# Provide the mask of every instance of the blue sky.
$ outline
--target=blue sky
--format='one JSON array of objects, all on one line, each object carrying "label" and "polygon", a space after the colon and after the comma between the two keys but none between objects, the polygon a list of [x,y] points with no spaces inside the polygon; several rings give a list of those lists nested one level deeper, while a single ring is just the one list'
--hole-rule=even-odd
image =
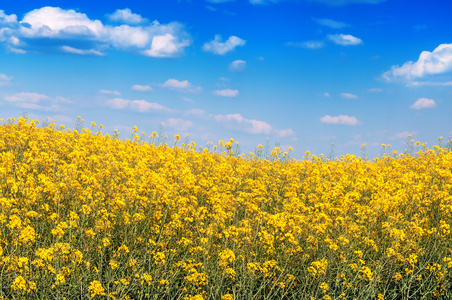
[{"label": "blue sky", "polygon": [[452,135],[452,3],[447,1],[368,0],[168,0],[164,1],[9,1],[0,4],[0,118],[18,117],[26,110],[32,119],[44,120],[48,117],[73,129],[78,115],[84,118],[88,127],[91,121],[104,125],[104,132],[112,134],[115,128],[125,137],[129,137],[132,125],[148,135],[164,122],[163,130],[171,139],[177,132],[200,145],[232,138],[240,143],[242,152],[247,153],[269,140],[272,147],[277,141],[283,149],[294,148],[293,157],[300,159],[307,150],[317,155],[330,153],[333,143],[335,156],[348,153],[360,155],[362,144],[366,145],[368,156],[375,157],[381,153],[382,144],[391,144],[393,150],[403,151],[410,133],[415,141],[427,142],[430,147],[436,144],[440,135],[446,139]]}]

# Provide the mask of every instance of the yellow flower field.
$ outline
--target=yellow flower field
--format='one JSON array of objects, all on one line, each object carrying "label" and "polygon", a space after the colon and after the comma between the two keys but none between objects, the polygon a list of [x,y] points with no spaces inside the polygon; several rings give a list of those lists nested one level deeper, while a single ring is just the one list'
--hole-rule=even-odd
[{"label": "yellow flower field", "polygon": [[144,142],[136,132],[134,138],[122,140],[97,131],[97,125],[79,131],[56,128],[53,123],[43,127],[25,118],[3,121],[0,127],[0,299],[333,299],[413,299],[446,298],[452,296],[452,151],[437,146],[411,154],[389,155],[370,161],[348,154],[332,161],[308,155],[303,161],[291,160],[276,147],[268,160],[254,156],[237,156],[232,149],[233,142],[221,142],[216,152],[198,148],[194,143],[182,144],[178,135],[171,144]]}]

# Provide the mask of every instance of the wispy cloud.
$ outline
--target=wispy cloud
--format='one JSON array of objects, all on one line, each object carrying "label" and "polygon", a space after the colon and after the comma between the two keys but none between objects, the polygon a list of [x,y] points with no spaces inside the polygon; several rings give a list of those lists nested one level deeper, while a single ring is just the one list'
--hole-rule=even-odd
[{"label": "wispy cloud", "polygon": [[240,60],[235,60],[229,65],[229,69],[232,71],[243,71],[245,69],[246,65],[246,61]]},{"label": "wispy cloud", "polygon": [[323,41],[315,40],[310,40],[312,41],[298,42],[290,42],[286,43],[286,46],[290,46],[303,48],[312,49],[318,49],[323,48],[325,44]]},{"label": "wispy cloud", "polygon": [[223,97],[237,97],[239,95],[239,91],[237,90],[225,89],[223,90],[216,90],[212,93],[215,95]]},{"label": "wispy cloud", "polygon": [[150,111],[159,112],[171,112],[172,110],[162,105],[157,103],[153,103],[143,100],[132,100],[120,98],[115,98],[107,101],[105,103],[107,106],[113,109],[124,109],[129,108],[136,111],[143,112],[152,112]]},{"label": "wispy cloud", "polygon": [[334,116],[326,115],[319,119],[323,123],[329,124],[344,125],[349,125],[353,126],[358,124],[358,122],[357,118],[353,116],[344,115]]},{"label": "wispy cloud", "polygon": [[374,93],[379,93],[383,92],[383,89],[381,88],[372,88],[367,90],[369,91],[367,92]]},{"label": "wispy cloud", "polygon": [[7,76],[4,74],[0,74],[0,87],[7,86],[11,85],[11,82],[13,77],[11,76]]},{"label": "wispy cloud", "polygon": [[185,120],[178,118],[169,118],[165,123],[165,125],[175,130],[180,132],[185,131],[191,127],[193,126],[193,122],[189,120]]},{"label": "wispy cloud", "polygon": [[102,94],[108,95],[112,95],[119,96],[121,93],[119,91],[113,90],[107,90],[101,89],[99,92]]},{"label": "wispy cloud", "polygon": [[436,103],[433,99],[423,98],[419,98],[419,99],[409,107],[412,109],[416,109],[416,110],[428,108],[432,108],[436,107]]},{"label": "wispy cloud", "polygon": [[346,23],[325,18],[313,18],[313,19],[317,24],[328,27],[334,29],[339,29],[343,28],[351,26],[350,25]]},{"label": "wispy cloud", "polygon": [[418,133],[417,132],[405,131],[397,133],[390,137],[390,139],[396,140],[394,139],[406,139],[410,137],[408,136],[413,136]]},{"label": "wispy cloud", "polygon": [[153,88],[151,86],[147,85],[142,85],[136,84],[131,87],[132,90],[142,92],[146,92],[153,91]]},{"label": "wispy cloud", "polygon": [[126,9],[117,9],[114,13],[110,14],[107,15],[110,21],[115,22],[134,25],[144,23],[149,21],[138,14],[132,13],[130,9],[128,8],[124,8]]},{"label": "wispy cloud", "polygon": [[[416,62],[410,61],[406,62],[401,66],[392,66],[390,70],[382,74],[382,78],[386,81],[410,81],[422,78],[431,75],[444,73],[452,71],[452,44],[441,44],[431,52],[427,51],[423,51]],[[417,83],[420,85],[423,83]]]},{"label": "wispy cloud", "polygon": [[220,35],[216,35],[213,41],[208,42],[204,44],[202,48],[203,50],[204,51],[219,55],[223,55],[233,50],[237,47],[240,46],[244,46],[246,43],[246,41],[238,37],[234,36],[230,36],[227,41],[223,42],[222,43],[222,39]]},{"label": "wispy cloud", "polygon": [[183,89],[191,87],[191,83],[187,80],[180,81],[175,79],[168,79],[163,85],[162,83],[162,87],[166,88],[177,89]]},{"label": "wispy cloud", "polygon": [[146,25],[134,25],[146,21],[142,17],[126,9],[117,11],[108,17],[126,24],[117,26],[105,25],[99,20],[92,20],[86,14],[57,7],[46,6],[26,13],[20,23],[14,15],[6,15],[2,12],[3,16],[0,23],[0,42],[5,43],[10,52],[25,53],[29,51],[40,52],[62,52],[80,55],[92,55],[99,56],[106,55],[106,49],[113,48],[122,51],[132,52],[150,57],[176,57],[184,54],[184,48],[191,44],[191,40],[183,25],[177,22],[162,24],[156,21]]},{"label": "wispy cloud", "polygon": [[226,125],[226,127],[240,131],[244,131],[248,133],[255,134],[260,134],[264,133],[269,135],[273,130],[272,126],[266,122],[253,119],[248,119],[244,118],[241,114],[232,114],[224,115],[220,114],[213,117],[218,122],[220,122]]},{"label": "wispy cloud", "polygon": [[341,97],[348,99],[354,99],[358,98],[358,96],[351,93],[341,93],[341,95],[340,93]]},{"label": "wispy cloud", "polygon": [[42,94],[36,93],[23,92],[5,96],[4,99],[6,101],[12,103],[18,107],[25,109],[35,110],[52,111],[57,111],[62,109],[62,104],[64,103],[68,104],[72,103],[71,100],[63,97],[52,97]]},{"label": "wispy cloud", "polygon": [[353,36],[352,35],[342,34],[331,34],[327,36],[328,39],[335,43],[339,45],[345,46],[358,45],[363,43],[361,39]]}]

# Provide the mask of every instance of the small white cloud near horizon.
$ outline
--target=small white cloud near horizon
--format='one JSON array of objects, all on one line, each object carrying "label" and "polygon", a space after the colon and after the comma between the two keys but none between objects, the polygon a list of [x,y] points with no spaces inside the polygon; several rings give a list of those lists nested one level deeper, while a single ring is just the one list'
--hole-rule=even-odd
[{"label": "small white cloud near horizon", "polygon": [[138,14],[132,13],[130,9],[128,8],[124,8],[126,9],[117,9],[114,13],[110,14],[107,15],[110,21],[123,23],[128,24],[135,25],[147,22],[149,21],[145,18]]},{"label": "small white cloud near horizon", "polygon": [[217,90],[213,91],[213,94],[217,96],[226,97],[237,97],[239,95],[239,91],[237,90],[226,89],[222,90]]},{"label": "small white cloud near horizon", "polygon": [[340,93],[341,97],[348,99],[354,99],[358,98],[358,96],[351,93],[341,93],[341,95]]},{"label": "small white cloud near horizon", "polygon": [[135,91],[142,92],[146,92],[153,91],[153,88],[151,86],[147,85],[142,85],[136,84],[132,86],[131,89]]},{"label": "small white cloud near horizon", "polygon": [[216,35],[213,41],[208,42],[203,45],[202,50],[206,52],[210,52],[217,55],[223,55],[233,50],[237,47],[240,46],[244,46],[246,43],[246,41],[238,37],[234,36],[230,36],[226,42],[222,42],[222,39],[220,35]]},{"label": "small white cloud near horizon", "polygon": [[358,122],[357,118],[353,116],[343,115],[336,116],[335,116],[326,115],[319,119],[322,123],[340,125],[348,125],[353,126],[358,124]]},{"label": "small white cloud near horizon", "polygon": [[408,136],[413,136],[417,134],[417,132],[404,131],[402,132],[397,133],[390,137],[390,139],[407,139],[410,137]]},{"label": "small white cloud near horizon", "polygon": [[49,96],[42,94],[35,93],[21,92],[22,93],[18,93],[4,97],[5,100],[9,102],[20,102],[35,103],[39,102],[43,100],[49,100],[50,98]]},{"label": "small white cloud near horizon", "polygon": [[428,108],[432,108],[436,107],[436,103],[433,99],[423,98],[419,98],[419,99],[409,107],[412,109],[416,109],[416,110]]},{"label": "small white cloud near horizon", "polygon": [[234,60],[229,66],[229,70],[232,71],[243,71],[245,69],[246,65],[246,61],[240,60]]},{"label": "small white cloud near horizon", "polygon": [[119,96],[121,93],[119,91],[113,90],[106,90],[102,89],[99,91],[101,94],[112,95]]},{"label": "small white cloud near horizon", "polygon": [[452,43],[450,44],[441,44],[431,52],[427,51],[423,51],[416,62],[410,61],[406,62],[401,66],[392,66],[390,70],[385,72],[380,77],[387,82],[400,80],[405,81],[410,81],[414,79],[421,78],[426,76],[444,73],[452,71]]},{"label": "small white cloud near horizon", "polygon": [[286,137],[295,136],[295,132],[290,128],[286,128],[288,129],[277,130],[279,129],[274,129],[274,131],[276,135],[278,138],[282,138]]},{"label": "small white cloud near horizon", "polygon": [[345,46],[356,45],[362,44],[363,42],[362,40],[358,38],[351,35],[341,34],[330,34],[326,37],[330,40],[335,43],[339,45]]},{"label": "small white cloud near horizon", "polygon": [[132,100],[120,98],[116,98],[105,101],[107,102],[104,103],[109,107],[113,109],[123,109],[130,108],[136,111],[143,112],[156,111],[160,111],[171,112],[172,110],[162,105],[157,103],[153,103],[143,100]]},{"label": "small white cloud near horizon", "polygon": [[186,116],[187,115],[191,115],[200,116],[205,114],[205,111],[200,109],[192,109],[185,111]]},{"label": "small white cloud near horizon", "polygon": [[235,129],[239,131],[244,131],[248,133],[255,134],[262,134],[260,133],[270,134],[273,130],[272,126],[264,121],[260,121],[253,119],[248,119],[244,118],[241,114],[233,114],[223,115],[219,114],[214,116],[214,119],[218,122],[220,122],[228,124],[230,128]]},{"label": "small white cloud near horizon", "polygon": [[193,126],[193,122],[189,120],[185,120],[178,118],[179,119],[174,118],[170,118],[165,122],[165,126],[167,126],[175,130],[176,131],[185,131],[189,128]]}]

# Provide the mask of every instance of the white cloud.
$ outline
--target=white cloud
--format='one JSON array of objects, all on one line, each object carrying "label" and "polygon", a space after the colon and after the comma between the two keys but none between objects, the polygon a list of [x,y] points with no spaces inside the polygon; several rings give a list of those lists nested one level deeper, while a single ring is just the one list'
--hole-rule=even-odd
[{"label": "white cloud", "polygon": [[441,44],[431,52],[427,51],[423,51],[416,62],[409,61],[400,66],[392,66],[390,70],[382,74],[382,78],[387,81],[401,80],[404,81],[410,81],[417,78],[421,78],[426,76],[444,73],[452,71],[452,44]]},{"label": "white cloud", "polygon": [[323,95],[326,97],[330,97],[330,94],[327,92],[326,91]]},{"label": "white cloud", "polygon": [[245,119],[242,115],[238,114],[233,114],[223,115],[220,114],[213,117],[217,122],[221,122],[226,124],[230,128],[235,129],[240,131],[244,131],[253,134],[259,134],[263,133],[270,134],[273,130],[272,126],[264,121],[260,121],[252,119]]},{"label": "white cloud", "polygon": [[145,25],[132,25],[145,20],[141,16],[134,14],[129,10],[119,10],[113,15],[119,19],[130,24],[122,24],[118,26],[104,25],[100,20],[92,20],[85,14],[76,11],[47,6],[26,13],[22,20],[18,23],[17,18],[9,16],[6,18],[13,23],[6,24],[5,18],[0,13],[0,41],[5,43],[9,51],[17,53],[25,53],[29,51],[41,52],[50,51],[58,51],[82,55],[104,55],[106,50],[113,47],[118,50],[131,52],[153,57],[176,57],[184,54],[184,48],[191,44],[191,40],[183,25],[177,22],[162,24],[156,21]]},{"label": "white cloud", "polygon": [[359,97],[355,95],[350,93],[341,93],[341,95],[340,93],[341,97],[348,99],[355,99]]},{"label": "white cloud", "polygon": [[4,10],[0,10],[0,24],[8,24],[13,23],[13,24],[17,22],[17,16],[15,14],[9,15],[5,14]]},{"label": "white cloud", "polygon": [[335,43],[339,45],[347,46],[352,45],[357,45],[362,44],[362,40],[358,38],[351,35],[339,34],[331,34],[327,36],[328,39]]},{"label": "white cloud", "polygon": [[288,128],[289,129],[281,129],[283,130],[274,129],[274,133],[275,132],[277,137],[282,138],[292,136],[296,135],[295,134],[295,133],[292,129]]},{"label": "white cloud", "polygon": [[17,93],[9,96],[5,96],[5,100],[9,102],[19,102],[36,103],[41,101],[50,99],[51,98],[47,96],[42,94],[34,93],[28,93],[24,92],[22,93]]},{"label": "white cloud", "polygon": [[178,89],[182,89],[191,87],[191,85],[189,81],[187,80],[181,81],[174,79],[169,79],[161,86],[165,88]]},{"label": "white cloud", "polygon": [[158,111],[162,111],[171,112],[171,110],[164,106],[157,103],[153,103],[143,100],[131,100],[120,98],[115,98],[105,102],[108,107],[115,109],[123,109],[130,108],[137,111],[141,112]]},{"label": "white cloud", "polygon": [[147,85],[140,85],[136,84],[131,87],[132,90],[142,92],[146,92],[153,91],[153,88],[151,86]]},{"label": "white cloud", "polygon": [[193,122],[189,120],[177,119],[173,118],[169,118],[165,123],[165,125],[177,131],[185,131],[189,128],[193,126]]},{"label": "white cloud", "polygon": [[147,112],[152,110],[157,111],[169,111],[169,109],[164,106],[157,103],[153,103],[145,101],[146,100],[134,100],[130,102],[130,105],[132,109],[142,112]]},{"label": "white cloud", "polygon": [[223,90],[216,90],[212,93],[215,95],[225,97],[235,97],[239,95],[239,91],[237,90],[225,89]]},{"label": "white cloud", "polygon": [[368,90],[370,93],[379,93],[383,92],[383,89],[379,88],[372,88]]},{"label": "white cloud", "polygon": [[130,101],[130,100],[119,98],[113,98],[115,99],[108,100],[106,103],[106,105],[114,109],[123,109],[127,107],[129,105]]},{"label": "white cloud", "polygon": [[11,76],[7,76],[4,74],[0,74],[0,87],[5,86],[7,86],[11,84],[11,81],[13,77]]},{"label": "white cloud", "polygon": [[[56,111],[61,109],[61,105],[58,103],[72,103],[72,100],[62,97],[57,97],[53,98],[43,94],[23,92],[18,93],[11,95],[5,96],[3,100],[13,103],[18,107],[25,109],[39,110],[48,111]],[[43,102],[43,104],[39,104]]]},{"label": "white cloud", "polygon": [[210,52],[219,55],[223,55],[233,50],[238,46],[244,46],[246,42],[246,41],[238,37],[234,36],[230,36],[226,42],[222,42],[221,36],[220,35],[216,35],[214,40],[204,44],[202,49],[204,50],[202,51]]},{"label": "white cloud", "polygon": [[343,6],[353,4],[377,4],[387,1],[385,0],[311,0],[313,1],[326,4],[332,6]]},{"label": "white cloud", "polygon": [[236,1],[234,0],[206,0],[207,2],[216,3],[223,3],[227,2]]},{"label": "white cloud", "polygon": [[409,107],[412,109],[418,109],[416,110],[427,108],[432,108],[436,107],[436,103],[433,99],[423,98],[419,98],[419,99]]},{"label": "white cloud", "polygon": [[139,24],[147,22],[148,20],[142,17],[141,15],[130,12],[132,11],[128,8],[124,8],[126,9],[118,9],[112,14],[108,15],[108,17],[111,21],[115,22],[119,22],[127,24]]},{"label": "white cloud", "polygon": [[183,40],[178,42],[176,37],[168,32],[167,34],[153,37],[151,47],[151,48],[142,52],[146,55],[153,57],[172,57],[177,56],[182,53],[184,48],[190,45],[190,40]]},{"label": "white cloud", "polygon": [[246,61],[240,60],[235,60],[229,65],[229,69],[232,71],[241,71],[245,69],[246,65]]},{"label": "white cloud", "polygon": [[343,22],[337,21],[331,19],[323,18],[313,18],[313,19],[317,24],[335,29],[339,29],[341,28],[348,27],[349,25]]},{"label": "white cloud", "polygon": [[111,90],[107,90],[101,89],[99,92],[103,94],[109,95],[113,95],[118,96],[121,94],[119,91]]},{"label": "white cloud", "polygon": [[330,124],[349,125],[357,125],[358,123],[357,117],[345,115],[334,116],[326,115],[319,119],[323,123]]}]

